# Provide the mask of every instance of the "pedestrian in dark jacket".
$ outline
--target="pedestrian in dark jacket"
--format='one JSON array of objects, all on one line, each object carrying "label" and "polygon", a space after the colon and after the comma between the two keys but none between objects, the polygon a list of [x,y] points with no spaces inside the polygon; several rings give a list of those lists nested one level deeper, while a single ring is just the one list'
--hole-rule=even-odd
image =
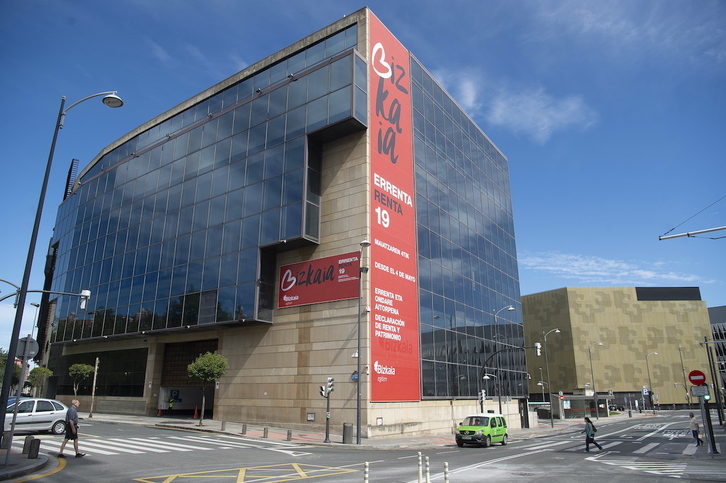
[{"label": "pedestrian in dark jacket", "polygon": [[589,418],[590,417],[585,417],[585,429],[581,432],[586,434],[586,447],[585,452],[589,452],[589,448],[590,444],[593,444],[599,448],[599,451],[602,451],[603,448],[595,441],[595,433],[597,430],[594,425]]}]

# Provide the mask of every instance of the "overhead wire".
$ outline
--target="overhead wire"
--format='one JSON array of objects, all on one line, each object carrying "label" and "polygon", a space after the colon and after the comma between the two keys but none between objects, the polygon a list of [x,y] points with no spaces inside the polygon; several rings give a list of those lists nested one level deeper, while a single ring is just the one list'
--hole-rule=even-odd
[{"label": "overhead wire", "polygon": [[[720,198],[693,215],[674,227],[669,230],[660,236],[664,236],[672,232],[676,229],[697,216],[710,208],[714,205],[725,199],[726,195],[725,195]],[[716,237],[714,238],[708,237],[705,238],[718,239],[725,237]]]}]

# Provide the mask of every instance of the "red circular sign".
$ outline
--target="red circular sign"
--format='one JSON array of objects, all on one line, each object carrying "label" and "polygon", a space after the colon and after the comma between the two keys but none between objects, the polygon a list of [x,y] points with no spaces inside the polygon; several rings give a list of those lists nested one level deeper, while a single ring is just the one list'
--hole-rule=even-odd
[{"label": "red circular sign", "polygon": [[690,382],[694,385],[698,386],[702,385],[706,383],[706,377],[704,373],[702,371],[698,370],[694,370],[689,373],[688,378]]}]

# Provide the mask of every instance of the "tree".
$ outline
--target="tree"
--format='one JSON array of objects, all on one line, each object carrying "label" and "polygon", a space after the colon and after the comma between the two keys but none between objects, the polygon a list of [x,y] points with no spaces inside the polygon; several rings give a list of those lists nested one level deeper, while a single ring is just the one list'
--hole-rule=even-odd
[{"label": "tree", "polygon": [[202,394],[202,410],[200,415],[199,426],[203,426],[203,418],[205,409],[206,399],[205,391],[208,384],[216,381],[222,377],[228,370],[228,363],[226,358],[215,351],[214,353],[208,352],[199,356],[195,361],[188,365],[188,375],[190,379],[200,382]]},{"label": "tree", "polygon": [[42,397],[45,381],[53,375],[52,370],[44,367],[36,367],[30,371],[28,378],[30,385],[37,388],[38,392],[35,394]]},{"label": "tree", "polygon": [[90,365],[86,364],[73,364],[69,369],[69,375],[72,377],[73,381],[74,398],[77,397],[77,391],[82,381],[88,378],[94,371],[94,367]]}]

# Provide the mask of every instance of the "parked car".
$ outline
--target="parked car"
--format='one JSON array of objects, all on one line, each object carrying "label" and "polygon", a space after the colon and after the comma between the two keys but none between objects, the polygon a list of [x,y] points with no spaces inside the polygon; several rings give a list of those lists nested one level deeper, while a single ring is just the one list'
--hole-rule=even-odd
[{"label": "parked car", "polygon": [[[65,421],[66,414],[68,407],[57,400],[37,398],[21,398],[18,404],[17,415],[15,427],[15,432],[25,432],[50,431],[54,434],[64,434],[66,426]],[[13,418],[13,413],[15,409],[15,401],[13,397],[9,402],[6,411],[4,431],[10,431]]]},{"label": "parked car", "polygon": [[461,447],[465,444],[476,444],[480,446],[488,447],[493,443],[500,443],[505,446],[508,441],[508,436],[506,418],[500,414],[491,413],[468,415],[463,422],[458,426],[455,437],[457,446]]}]

